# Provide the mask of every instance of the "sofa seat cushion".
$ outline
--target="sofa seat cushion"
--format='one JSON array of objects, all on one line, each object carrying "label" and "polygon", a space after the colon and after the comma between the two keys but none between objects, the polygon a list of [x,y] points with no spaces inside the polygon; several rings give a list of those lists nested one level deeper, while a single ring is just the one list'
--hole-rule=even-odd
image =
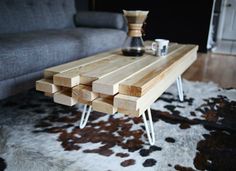
[{"label": "sofa seat cushion", "polygon": [[42,70],[46,68],[81,58],[90,55],[100,52],[120,47],[125,39],[126,33],[122,31],[113,29],[106,29],[84,28],[72,28],[74,29],[53,30],[49,30],[34,32],[6,34],[0,34],[0,80],[8,79],[29,73],[38,71]]}]

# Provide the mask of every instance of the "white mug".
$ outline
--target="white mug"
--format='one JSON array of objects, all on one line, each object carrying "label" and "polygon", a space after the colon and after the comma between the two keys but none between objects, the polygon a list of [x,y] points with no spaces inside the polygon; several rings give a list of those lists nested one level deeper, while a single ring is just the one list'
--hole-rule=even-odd
[{"label": "white mug", "polygon": [[155,40],[152,44],[152,49],[155,53],[156,56],[166,56],[168,52],[168,48],[169,40],[163,39],[155,39]]}]

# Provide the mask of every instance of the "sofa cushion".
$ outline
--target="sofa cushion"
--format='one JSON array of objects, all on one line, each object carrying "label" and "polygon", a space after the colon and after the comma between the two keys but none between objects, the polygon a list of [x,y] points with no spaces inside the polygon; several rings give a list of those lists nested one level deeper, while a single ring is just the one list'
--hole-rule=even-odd
[{"label": "sofa cushion", "polygon": [[75,7],[74,0],[16,0],[0,0],[0,33],[11,33],[31,31],[47,29],[66,28],[74,26],[73,17],[76,12]]},{"label": "sofa cushion", "polygon": [[124,17],[123,14],[118,13],[104,12],[83,11],[81,12],[77,12],[76,16],[75,17],[75,22],[76,26],[83,27],[87,27],[104,28],[109,28],[122,29],[127,25]]},{"label": "sofa cushion", "polygon": [[8,79],[10,78],[19,76],[27,73],[39,71],[49,67],[67,62],[99,52],[105,51],[111,49],[121,47],[121,46],[127,34],[124,31],[112,29],[105,29],[83,28],[73,28],[75,29],[53,30],[49,30],[43,31],[13,34],[0,34],[0,80]]}]

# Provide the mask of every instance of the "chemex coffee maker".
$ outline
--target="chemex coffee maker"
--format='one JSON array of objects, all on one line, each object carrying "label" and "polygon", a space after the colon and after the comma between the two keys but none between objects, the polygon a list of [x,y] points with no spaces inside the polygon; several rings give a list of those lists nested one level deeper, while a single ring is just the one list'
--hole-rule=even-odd
[{"label": "chemex coffee maker", "polygon": [[128,23],[128,36],[122,48],[123,55],[128,56],[141,56],[144,54],[145,50],[142,37],[142,28],[143,24],[147,17],[149,11],[139,11],[141,10],[135,11],[131,11],[123,10],[123,11]]}]

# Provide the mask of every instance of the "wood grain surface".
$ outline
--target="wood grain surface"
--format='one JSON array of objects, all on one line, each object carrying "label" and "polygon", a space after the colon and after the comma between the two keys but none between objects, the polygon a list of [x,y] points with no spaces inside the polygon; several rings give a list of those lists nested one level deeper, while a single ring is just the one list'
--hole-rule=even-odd
[{"label": "wood grain surface", "polygon": [[152,51],[150,51],[150,45],[152,42],[148,41],[144,43],[148,47],[146,53],[141,57],[131,57],[123,56],[120,49],[95,55],[61,65],[49,68],[45,70],[44,75],[45,78],[36,82],[36,89],[45,92],[45,95],[51,96],[53,95],[54,102],[68,106],[72,106],[78,103],[92,105],[93,110],[111,114],[118,112],[134,116],[139,116],[173,83],[174,83],[178,76],[182,74],[196,59],[198,47],[197,45],[189,45],[173,43],[170,43],[168,55],[164,57],[160,57],[154,56]]}]

